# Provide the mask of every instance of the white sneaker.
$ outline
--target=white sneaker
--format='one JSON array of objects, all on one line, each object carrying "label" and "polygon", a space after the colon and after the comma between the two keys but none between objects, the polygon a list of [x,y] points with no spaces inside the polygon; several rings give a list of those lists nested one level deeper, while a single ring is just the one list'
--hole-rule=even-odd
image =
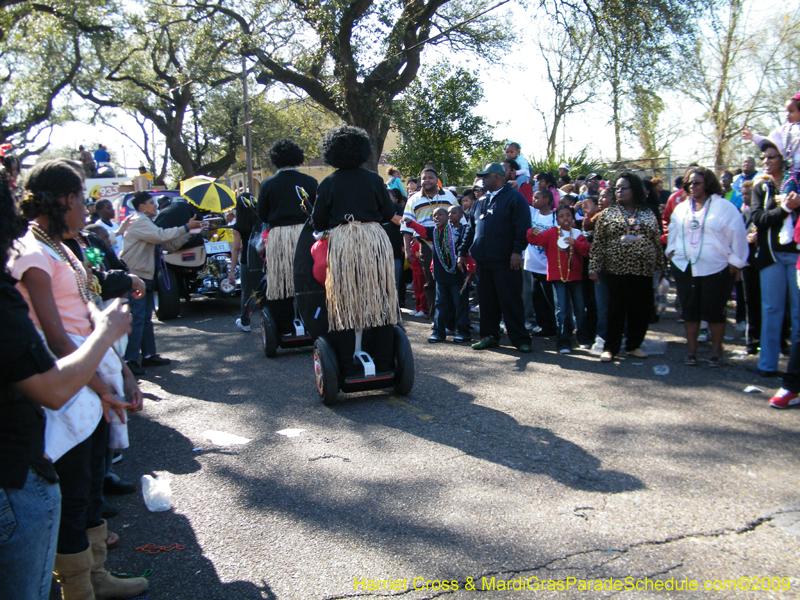
[{"label": "white sneaker", "polygon": [[542,329],[542,328],[538,326],[534,326],[531,330],[532,333],[537,333],[543,330]]},{"label": "white sneaker", "polygon": [[533,329],[534,325],[533,323],[529,322],[525,322],[525,328],[527,331],[531,331]]},{"label": "white sneaker", "polygon": [[709,329],[701,329],[701,330],[698,335],[697,341],[700,342],[707,342],[710,338],[710,334],[708,330]]},{"label": "white sneaker", "polygon": [[563,348],[558,352],[561,354],[571,354],[571,350],[568,348]]},{"label": "white sneaker", "polygon": [[242,324],[241,318],[237,318],[236,321],[236,325],[241,331],[246,332],[250,332],[251,329],[250,325],[246,325]]}]

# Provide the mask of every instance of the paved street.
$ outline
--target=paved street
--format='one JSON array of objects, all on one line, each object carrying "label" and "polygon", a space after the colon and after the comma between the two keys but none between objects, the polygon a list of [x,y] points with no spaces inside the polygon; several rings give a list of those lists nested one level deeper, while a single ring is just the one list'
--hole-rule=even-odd
[{"label": "paved street", "polygon": [[[710,344],[702,344],[699,368],[683,366],[685,349],[672,308],[650,334],[669,341],[667,354],[606,365],[582,349],[569,356],[556,355],[554,340],[535,340],[533,354],[521,355],[509,347],[479,352],[452,343],[428,345],[429,326],[420,319],[405,320],[416,360],[416,382],[411,395],[401,399],[389,393],[363,393],[331,408],[322,405],[315,390],[310,349],[283,351],[273,360],[263,357],[257,326],[248,335],[235,329],[236,301],[198,301],[185,305],[180,319],[155,326],[159,353],[175,360],[171,366],[149,369],[142,381],[146,409],[130,421],[131,447],[115,470],[132,481],[147,473],[171,476],[173,510],[162,513],[147,512],[140,494],[110,498],[123,512],[109,523],[123,538],[108,560],[115,570],[138,575],[152,568],[150,599],[254,600],[260,598],[318,600],[350,597],[453,598],[644,598],[800,598],[800,410],[769,410],[767,401],[780,382],[754,376],[755,359],[734,360],[724,369],[709,369]],[[579,591],[577,580],[626,579],[698,584],[695,591]],[[703,586],[732,580],[755,589],[782,583],[789,591],[703,591]],[[203,438],[208,429],[250,438],[248,444],[220,447]],[[134,549],[148,543],[164,546],[179,543],[185,549],[149,555]],[[741,334],[730,324],[727,350],[743,349]],[[531,588],[550,579],[571,590],[543,592]],[[303,430],[295,438],[275,433],[287,429]],[[656,365],[669,366],[669,376],[655,375]],[[751,384],[766,390],[760,394],[742,393]]]}]

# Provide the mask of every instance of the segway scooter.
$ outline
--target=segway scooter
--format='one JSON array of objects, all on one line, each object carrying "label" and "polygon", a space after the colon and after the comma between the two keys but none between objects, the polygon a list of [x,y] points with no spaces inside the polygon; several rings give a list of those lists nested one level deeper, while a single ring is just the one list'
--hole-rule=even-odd
[{"label": "segway scooter", "polygon": [[[255,237],[260,240],[263,228],[259,227],[254,229],[248,244],[248,267],[251,267],[250,276],[254,279],[260,276],[260,283],[254,287],[253,299],[257,299],[255,308],[259,311],[260,316],[262,348],[267,359],[277,357],[278,348],[294,348],[313,345],[314,339],[309,336],[297,311],[296,300],[294,304],[295,315],[293,321],[293,332],[283,335],[279,334],[275,319],[266,304],[266,277],[263,273],[263,260],[255,249],[257,245],[253,241]],[[258,265],[257,270],[254,265]]]},{"label": "segway scooter", "polygon": [[328,319],[325,288],[313,277],[313,260],[310,249],[315,242],[313,228],[308,222],[302,230],[296,249],[294,267],[294,279],[297,309],[303,320],[308,334],[315,338],[313,355],[316,386],[323,403],[329,405],[336,403],[340,391],[346,393],[392,388],[398,395],[407,395],[411,391],[414,381],[414,361],[410,343],[403,329],[395,324],[393,330],[393,354],[394,370],[386,372],[376,372],[375,365],[368,351],[372,347],[371,330],[357,331],[354,358],[360,372],[350,377],[344,377],[338,361],[336,350],[328,335]]}]

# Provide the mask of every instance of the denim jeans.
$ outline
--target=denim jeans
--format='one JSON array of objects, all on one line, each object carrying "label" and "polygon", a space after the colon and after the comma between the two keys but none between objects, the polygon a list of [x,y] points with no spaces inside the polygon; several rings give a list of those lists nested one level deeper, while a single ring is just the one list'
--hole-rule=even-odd
[{"label": "denim jeans", "polygon": [[777,371],[780,352],[780,342],[788,291],[792,328],[792,345],[800,340],[800,298],[796,270],[797,254],[789,253],[775,253],[776,262],[760,271],[761,299],[762,306],[761,349],[758,368],[763,371],[772,372]]},{"label": "denim jeans", "polygon": [[569,317],[574,313],[579,331],[584,327],[585,314],[582,289],[582,281],[553,281],[553,286],[557,310],[556,315],[558,334],[557,343],[558,349],[569,348],[571,344],[572,329],[571,325],[572,321]]},{"label": "denim jeans", "polygon": [[154,309],[154,294],[152,281],[146,281],[147,290],[144,296],[138,299],[131,298],[129,302],[132,318],[132,327],[124,357],[126,362],[139,362],[140,350],[147,356],[156,355],[156,350],[152,317]]},{"label": "denim jeans", "polygon": [[58,484],[48,482],[30,469],[23,489],[0,488],[0,598],[18,598],[26,600],[45,600],[49,599],[59,525],[61,496]]},{"label": "denim jeans", "polygon": [[461,284],[449,285],[437,281],[436,286],[436,300],[433,333],[442,339],[446,338],[446,330],[448,321],[455,320],[457,334],[464,337],[469,337],[468,302],[467,293],[460,294]]},{"label": "denim jeans", "polygon": [[526,323],[536,323],[536,319],[533,300],[533,292],[534,282],[533,273],[524,269],[522,270],[523,282],[523,295],[524,317]]},{"label": "denim jeans", "polygon": [[605,341],[607,338],[608,316],[609,294],[607,275],[603,272],[598,272],[598,276],[599,282],[595,284],[595,294],[597,309],[597,318],[596,335]]}]

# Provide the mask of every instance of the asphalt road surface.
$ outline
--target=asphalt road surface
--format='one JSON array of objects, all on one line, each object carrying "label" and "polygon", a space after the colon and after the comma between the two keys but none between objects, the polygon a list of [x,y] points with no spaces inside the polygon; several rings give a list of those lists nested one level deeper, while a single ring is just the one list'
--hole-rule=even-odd
[{"label": "asphalt road surface", "polygon": [[[108,499],[122,510],[108,525],[122,536],[120,547],[110,553],[109,564],[116,572],[140,575],[150,569],[151,600],[321,599],[396,597],[411,600],[427,598],[800,598],[800,410],[771,410],[766,403],[780,381],[758,378],[755,358],[735,358],[723,369],[709,369],[710,344],[701,344],[699,367],[685,367],[682,331],[671,308],[648,336],[668,341],[666,354],[605,364],[584,349],[567,356],[556,354],[554,340],[536,339],[532,355],[521,355],[509,346],[478,352],[466,345],[426,343],[430,326],[421,319],[405,318],[417,367],[413,393],[400,399],[389,392],[358,393],[335,407],[322,406],[315,387],[310,349],[281,350],[277,359],[263,357],[258,327],[245,334],[234,327],[238,301],[191,301],[176,321],[155,324],[159,353],[174,360],[171,366],[149,369],[141,381],[146,408],[130,422],[131,446],[115,469],[123,478],[136,481],[145,473],[171,478],[172,510],[153,514],[145,508],[141,493]],[[219,447],[204,437],[209,430],[249,438],[249,443]],[[727,354],[743,349],[742,334],[729,324]],[[147,544],[182,547],[152,555],[135,549]],[[765,393],[744,394],[747,385],[758,385]],[[656,375],[654,366],[669,366],[669,375]],[[277,432],[296,429],[294,438]]]}]

